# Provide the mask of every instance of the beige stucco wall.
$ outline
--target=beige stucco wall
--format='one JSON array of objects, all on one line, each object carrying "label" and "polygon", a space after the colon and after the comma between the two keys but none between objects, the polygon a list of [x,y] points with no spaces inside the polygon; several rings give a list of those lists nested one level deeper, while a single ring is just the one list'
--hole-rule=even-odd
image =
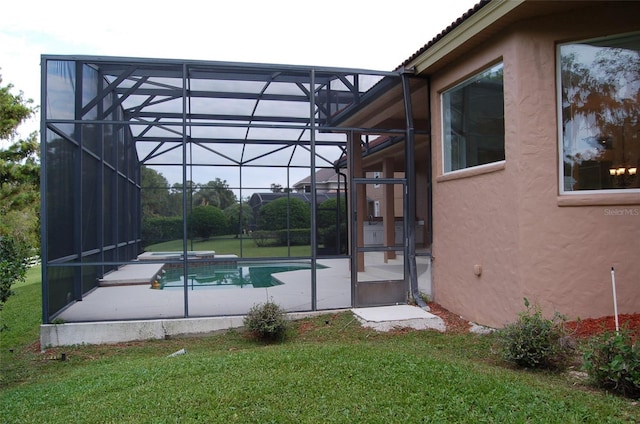
[{"label": "beige stucco wall", "polygon": [[[612,315],[613,309],[610,269],[615,266],[619,313],[640,312],[640,193],[559,196],[558,183],[558,143],[555,68],[556,43],[640,29],[638,3],[623,13],[609,8],[585,10],[584,14],[574,14],[528,20],[509,27],[469,55],[432,76],[433,145],[432,152],[434,157],[433,214],[434,237],[433,290],[435,300],[450,310],[478,323],[498,327],[516,318],[516,314],[524,308],[523,297],[541,305],[548,316],[558,311],[571,319]],[[443,176],[442,157],[440,92],[500,60],[504,62],[506,160],[502,163]],[[474,265],[482,266],[481,276],[474,275]]]}]

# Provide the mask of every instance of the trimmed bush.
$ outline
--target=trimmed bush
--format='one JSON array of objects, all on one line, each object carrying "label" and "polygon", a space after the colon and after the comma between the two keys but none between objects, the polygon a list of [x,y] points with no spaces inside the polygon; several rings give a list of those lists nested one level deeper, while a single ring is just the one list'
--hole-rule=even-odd
[{"label": "trimmed bush", "polygon": [[144,218],[142,222],[142,242],[143,246],[148,246],[157,243],[170,240],[182,239],[183,235],[183,221],[181,217],[171,217],[157,216]]},{"label": "trimmed bush", "polygon": [[208,205],[194,207],[189,217],[189,221],[190,231],[193,237],[199,237],[207,240],[213,235],[223,235],[228,228],[228,222],[226,217],[220,208]]},{"label": "trimmed bush", "polygon": [[503,358],[508,361],[522,367],[531,368],[560,369],[565,368],[571,356],[573,349],[566,336],[565,329],[565,318],[556,312],[551,320],[543,317],[542,312],[539,306],[532,306],[525,297],[524,301],[526,310],[518,314],[518,320],[505,326],[497,332],[498,340],[500,345]]},{"label": "trimmed bush", "polygon": [[304,201],[296,198],[290,198],[282,197],[266,204],[259,209],[259,228],[262,230],[279,230],[289,228],[308,228],[310,224],[310,205]]},{"label": "trimmed bush", "polygon": [[288,326],[284,310],[276,304],[272,302],[267,303],[255,305],[250,309],[243,322],[248,331],[252,333],[257,338],[261,340],[267,341],[284,340]]},{"label": "trimmed bush", "polygon": [[591,383],[598,387],[632,398],[640,398],[640,346],[637,341],[634,342],[631,332],[623,328],[617,333],[607,332],[591,339],[583,351],[583,368],[587,371]]},{"label": "trimmed bush", "polygon": [[277,246],[279,242],[279,238],[276,231],[254,231],[250,234],[257,247]]}]

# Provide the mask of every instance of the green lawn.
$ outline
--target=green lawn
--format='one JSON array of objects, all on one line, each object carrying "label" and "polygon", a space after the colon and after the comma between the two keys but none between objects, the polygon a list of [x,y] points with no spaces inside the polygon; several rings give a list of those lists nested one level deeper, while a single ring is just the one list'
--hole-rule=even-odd
[{"label": "green lawn", "polygon": [[[444,334],[431,331],[399,331],[388,334],[362,328],[348,311],[295,322],[285,343],[265,345],[255,342],[239,330],[206,336],[122,344],[111,346],[79,346],[53,349],[41,354],[35,345],[39,315],[39,283],[35,269],[27,282],[17,285],[0,318],[9,327],[0,334],[1,364],[0,415],[2,423],[230,423],[418,423],[631,423],[640,421],[639,407],[629,400],[591,389],[562,374],[515,370],[502,363],[492,352],[492,336]],[[188,354],[174,357],[166,356],[183,348]],[[59,361],[63,352],[69,360]]]},{"label": "green lawn", "polygon": [[[251,238],[234,238],[231,236],[224,236],[222,237],[215,237],[209,240],[204,241],[200,240],[188,241],[188,250],[212,250],[219,254],[235,254],[240,257],[250,258],[261,257],[285,257],[289,256],[298,257],[306,257],[311,255],[310,245],[302,246],[292,246],[289,248],[285,246],[278,246],[258,247]],[[153,252],[174,251],[183,251],[183,240],[173,240],[156,244],[145,247],[145,251]]]}]

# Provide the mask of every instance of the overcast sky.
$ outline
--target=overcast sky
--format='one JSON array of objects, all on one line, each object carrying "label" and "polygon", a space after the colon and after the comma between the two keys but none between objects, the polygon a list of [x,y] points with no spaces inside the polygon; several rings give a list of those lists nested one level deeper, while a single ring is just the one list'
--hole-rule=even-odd
[{"label": "overcast sky", "polygon": [[[15,0],[2,2],[3,20],[0,30],[0,71],[3,86],[10,83],[39,105],[40,101],[40,54],[69,54],[268,63],[356,68],[389,71],[395,68],[473,6],[477,0],[454,0],[436,1],[418,0],[387,2],[336,0],[306,1],[302,0],[242,1],[208,1],[184,0],[177,2],[166,2],[138,0],[94,2],[83,0],[36,1]],[[39,116],[21,128],[21,133],[26,134],[39,128]]]}]

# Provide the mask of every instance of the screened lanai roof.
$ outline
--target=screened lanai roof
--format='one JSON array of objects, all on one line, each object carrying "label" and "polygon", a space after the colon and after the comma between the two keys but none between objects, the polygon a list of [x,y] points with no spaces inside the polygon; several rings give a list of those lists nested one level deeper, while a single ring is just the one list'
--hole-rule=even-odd
[{"label": "screened lanai roof", "polygon": [[[339,153],[326,153],[344,145],[344,134],[336,134],[334,125],[352,106],[364,104],[380,93],[400,84],[399,73],[348,69],[237,63],[150,59],[53,56],[42,56],[46,60],[69,64],[69,69],[48,75],[47,123],[56,126],[56,117],[67,123],[70,118],[79,123],[119,121],[126,126],[135,145],[139,163],[146,165],[176,165],[259,166],[307,167],[316,159],[315,166],[332,166]],[[76,90],[82,87],[82,107],[75,107],[75,117],[68,116],[68,105],[73,99],[63,93],[72,91],[51,89],[56,85],[73,85]],[[92,69],[93,78],[101,78],[103,88],[97,92],[86,80],[90,77],[86,69]],[[183,141],[190,143],[187,152],[182,151]],[[364,132],[376,132],[369,127]],[[312,143],[315,155],[310,154]]]}]

